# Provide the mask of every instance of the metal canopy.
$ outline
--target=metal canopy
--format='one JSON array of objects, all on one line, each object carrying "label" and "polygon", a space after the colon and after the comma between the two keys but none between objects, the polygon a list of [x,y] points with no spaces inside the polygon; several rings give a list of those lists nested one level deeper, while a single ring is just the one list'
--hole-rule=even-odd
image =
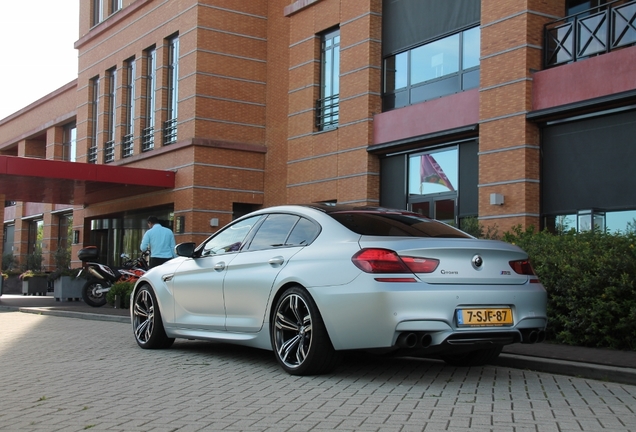
[{"label": "metal canopy", "polygon": [[0,156],[0,194],[5,194],[5,200],[13,201],[81,205],[86,205],[166,189],[173,189],[175,185],[175,172],[167,171],[75,162],[61,161],[11,156]]}]

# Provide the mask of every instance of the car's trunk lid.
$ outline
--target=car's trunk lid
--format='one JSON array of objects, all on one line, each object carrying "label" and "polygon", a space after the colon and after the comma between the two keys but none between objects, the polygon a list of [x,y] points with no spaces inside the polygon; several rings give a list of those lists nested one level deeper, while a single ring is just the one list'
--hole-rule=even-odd
[{"label": "car's trunk lid", "polygon": [[433,284],[525,284],[531,276],[516,273],[510,265],[510,261],[527,260],[527,254],[516,246],[500,241],[469,239],[382,237],[362,236],[359,244],[363,248],[383,248],[392,250],[403,256],[438,259],[440,263],[434,272],[426,274],[420,273],[416,275],[423,281]]}]

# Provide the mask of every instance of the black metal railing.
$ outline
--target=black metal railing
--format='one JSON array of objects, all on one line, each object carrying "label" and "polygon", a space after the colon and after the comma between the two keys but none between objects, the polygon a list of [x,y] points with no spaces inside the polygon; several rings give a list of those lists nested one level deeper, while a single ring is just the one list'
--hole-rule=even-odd
[{"label": "black metal railing", "polygon": [[125,158],[133,156],[134,152],[134,143],[133,138],[134,140],[133,134],[128,134],[123,136],[122,143],[122,158]]},{"label": "black metal railing", "polygon": [[105,143],[104,152],[104,163],[109,163],[114,162],[115,145],[114,141],[110,140],[112,141],[108,141]]},{"label": "black metal railing", "polygon": [[636,44],[636,1],[614,1],[564,18],[545,25],[544,60],[544,67],[547,68],[575,61],[608,52],[626,46]]},{"label": "black metal railing", "polygon": [[88,150],[88,163],[97,163],[97,153],[98,151],[97,146],[90,146]]},{"label": "black metal railing", "polygon": [[154,148],[154,129],[153,127],[149,127],[142,130],[142,150],[143,152],[151,150]]},{"label": "black metal railing", "polygon": [[173,118],[164,122],[163,141],[164,145],[175,143],[177,140],[177,119]]},{"label": "black metal railing", "polygon": [[339,94],[316,100],[316,126],[318,130],[324,130],[338,127],[339,115]]}]

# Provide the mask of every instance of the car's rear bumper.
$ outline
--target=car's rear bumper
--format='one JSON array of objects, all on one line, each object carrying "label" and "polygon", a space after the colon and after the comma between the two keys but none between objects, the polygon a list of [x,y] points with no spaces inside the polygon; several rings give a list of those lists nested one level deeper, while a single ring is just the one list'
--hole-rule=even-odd
[{"label": "car's rear bumper", "polygon": [[[485,338],[491,338],[492,343],[510,343],[528,341],[531,331],[544,330],[547,323],[547,294],[542,285],[537,283],[529,283],[522,285],[434,285],[421,282],[403,283],[382,283],[362,277],[344,286],[308,288],[317,303],[335,349],[339,350],[383,348],[396,347],[401,334],[414,333],[421,339],[425,334],[430,336],[429,349],[435,346],[469,344],[472,339],[476,343],[483,343]],[[457,323],[455,310],[470,307],[488,308],[509,307],[513,315],[513,324],[504,326],[460,327]]]}]

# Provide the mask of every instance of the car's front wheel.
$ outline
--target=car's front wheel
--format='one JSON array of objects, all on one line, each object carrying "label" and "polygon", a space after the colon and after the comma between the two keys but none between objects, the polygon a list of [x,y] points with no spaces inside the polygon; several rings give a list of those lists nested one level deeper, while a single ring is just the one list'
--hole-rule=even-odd
[{"label": "car's front wheel", "polygon": [[491,347],[490,347],[468,352],[466,353],[442,356],[443,361],[452,366],[464,367],[475,366],[481,366],[492,362],[498,357],[504,347],[500,345],[496,345]]},{"label": "car's front wheel", "polygon": [[296,286],[286,290],[276,304],[271,322],[271,332],[272,346],[277,360],[284,370],[293,375],[310,375],[326,373],[334,369],[339,360],[339,356],[333,347],[318,309],[310,295],[303,288]]},{"label": "car's front wheel", "polygon": [[154,292],[148,285],[144,285],[139,288],[135,294],[132,306],[133,310],[132,315],[132,322],[135,338],[139,346],[146,349],[154,349],[169,348],[173,343],[175,339],[167,337],[161,317],[161,315]]}]

